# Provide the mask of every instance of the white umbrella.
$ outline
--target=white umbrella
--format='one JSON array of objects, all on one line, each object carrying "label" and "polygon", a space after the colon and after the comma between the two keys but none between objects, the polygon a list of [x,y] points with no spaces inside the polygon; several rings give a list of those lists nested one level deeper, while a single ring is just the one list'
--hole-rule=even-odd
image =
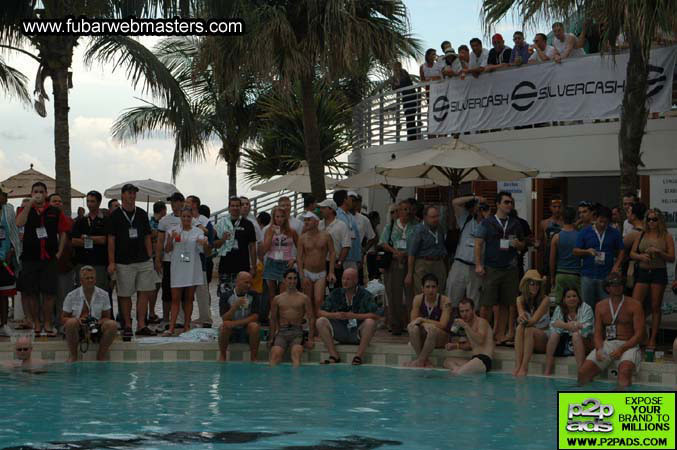
[{"label": "white umbrella", "polygon": [[394,202],[396,200],[397,194],[402,187],[430,187],[435,185],[434,181],[426,177],[412,178],[406,178],[386,176],[378,173],[374,168],[347,178],[336,183],[336,187],[350,189],[366,188],[381,187],[387,189]]},{"label": "white umbrella", "polygon": [[450,185],[454,187],[465,181],[480,180],[510,181],[535,176],[538,172],[489,153],[469,144],[464,143],[460,139],[456,139],[448,144],[442,145],[381,164],[375,169],[378,173],[392,177],[427,177],[439,185]]},{"label": "white umbrella", "polygon": [[108,198],[120,198],[122,187],[126,184],[132,184],[138,188],[137,197],[137,201],[146,201],[147,203],[151,202],[160,201],[166,202],[166,199],[174,193],[180,191],[172,184],[149,179],[144,180],[139,180],[127,181],[115,185],[109,188],[104,191],[104,196]]},{"label": "white umbrella", "polygon": [[[277,178],[252,187],[253,190],[264,192],[278,192],[284,190],[295,192],[307,193],[311,193],[310,179],[309,170],[304,160],[297,169]],[[338,180],[324,176],[326,188],[333,188]]]}]

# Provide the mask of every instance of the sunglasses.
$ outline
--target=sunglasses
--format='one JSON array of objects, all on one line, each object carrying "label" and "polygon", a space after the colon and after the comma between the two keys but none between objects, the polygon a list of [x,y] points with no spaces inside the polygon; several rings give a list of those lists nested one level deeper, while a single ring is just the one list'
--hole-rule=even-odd
[{"label": "sunglasses", "polygon": [[540,284],[540,282],[534,280],[530,280],[528,283],[528,286],[536,286]]},{"label": "sunglasses", "polygon": [[501,202],[504,204],[512,204],[515,202],[511,200],[505,200]]},{"label": "sunglasses", "polygon": [[647,221],[650,222],[658,222],[659,220],[659,219],[655,217],[653,218],[647,218]]},{"label": "sunglasses", "polygon": [[32,349],[29,347],[20,347],[15,349],[17,350],[15,351],[28,351]]}]

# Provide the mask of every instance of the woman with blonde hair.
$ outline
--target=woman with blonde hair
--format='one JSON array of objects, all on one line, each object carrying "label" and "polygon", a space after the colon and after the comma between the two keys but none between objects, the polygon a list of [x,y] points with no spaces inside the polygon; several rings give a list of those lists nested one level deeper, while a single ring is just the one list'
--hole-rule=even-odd
[{"label": "woman with blonde hair", "polygon": [[644,221],[644,230],[633,243],[630,255],[632,259],[639,262],[636,272],[636,281],[632,297],[642,304],[650,291],[651,327],[651,332],[647,344],[645,352],[648,361],[652,361],[656,345],[656,339],[661,320],[661,305],[668,280],[667,273],[667,263],[675,262],[675,247],[673,238],[667,231],[664,217],[661,211],[655,208],[647,211]]},{"label": "woman with blonde hair", "polygon": [[513,372],[513,376],[526,376],[528,371],[528,365],[533,352],[545,353],[548,338],[547,333],[550,321],[549,312],[549,298],[544,292],[544,279],[537,270],[532,269],[527,271],[520,283],[519,289],[521,294],[517,299],[517,325],[515,333],[515,368]]},{"label": "woman with blonde hair", "polygon": [[295,249],[297,245],[298,239],[297,233],[291,228],[287,214],[283,208],[276,206],[271,213],[271,222],[265,230],[263,242],[261,246],[261,251],[265,256],[263,278],[267,284],[270,299],[276,296],[283,288],[283,283],[284,273],[289,269],[294,267],[295,261]]}]

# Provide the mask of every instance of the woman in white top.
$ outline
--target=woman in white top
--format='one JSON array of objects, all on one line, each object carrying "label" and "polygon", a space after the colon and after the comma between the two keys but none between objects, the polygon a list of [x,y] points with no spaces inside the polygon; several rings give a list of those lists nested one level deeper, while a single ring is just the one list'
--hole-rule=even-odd
[{"label": "woman in white top", "polygon": [[548,336],[547,332],[549,325],[549,299],[544,293],[544,280],[537,270],[532,269],[527,271],[520,283],[520,295],[516,301],[518,315],[515,339],[515,368],[512,375],[519,376],[527,376],[528,366],[533,352],[545,353]]},{"label": "woman in white top", "polygon": [[274,207],[272,213],[272,217],[271,224],[266,228],[261,249],[265,256],[263,278],[267,284],[271,300],[278,292],[278,285],[281,292],[284,286],[283,277],[286,270],[294,267],[297,242],[298,238],[297,232],[290,227],[289,220],[285,210],[279,207]]},{"label": "woman in white top", "polygon": [[582,366],[588,351],[592,348],[592,339],[594,323],[594,314],[592,308],[582,301],[577,289],[573,287],[564,288],[561,304],[555,310],[551,320],[546,352],[546,362],[545,375],[551,375],[555,356],[575,356],[578,369]]},{"label": "woman in white top", "polygon": [[196,287],[205,283],[200,257],[200,247],[208,249],[208,240],[201,229],[193,226],[192,208],[184,207],[181,211],[181,224],[168,229],[169,237],[166,243],[165,251],[171,252],[171,268],[170,281],[172,296],[170,319],[170,328],[162,335],[167,336],[174,336],[176,323],[179,311],[179,306],[182,300],[185,319],[184,331],[190,331],[190,319],[192,315],[193,300]]},{"label": "woman in white top", "polygon": [[437,57],[435,49],[431,48],[426,51],[425,56],[425,61],[420,67],[420,77],[421,81],[427,81],[440,80],[442,76],[440,68],[436,63]]}]

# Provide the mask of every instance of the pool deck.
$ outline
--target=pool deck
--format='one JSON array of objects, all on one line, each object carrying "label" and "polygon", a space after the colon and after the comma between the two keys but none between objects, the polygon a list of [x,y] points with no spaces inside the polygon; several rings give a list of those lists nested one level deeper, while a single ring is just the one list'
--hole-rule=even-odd
[{"label": "pool deck", "polygon": [[[218,347],[216,342],[187,343],[183,342],[155,344],[143,343],[144,338],[135,339],[131,342],[123,342],[119,336],[111,347],[110,360],[114,362],[162,362],[185,361],[216,361],[218,357]],[[379,330],[374,341],[363,358],[365,364],[381,366],[399,367],[413,358],[413,349],[408,345],[407,336],[393,337],[383,330]],[[639,374],[634,379],[635,383],[673,387],[677,387],[677,366],[672,359],[672,355],[667,355],[663,360],[651,363],[642,363]],[[68,353],[65,341],[61,339],[40,337],[34,341],[34,357],[56,362],[65,362]],[[498,347],[495,353],[492,371],[510,373],[514,368],[514,352],[512,348]],[[574,357],[558,357],[556,361],[554,377],[575,379],[577,371]],[[328,357],[325,346],[317,339],[314,350],[304,352],[303,361],[315,365]],[[228,351],[228,361],[250,361],[248,346],[243,344],[230,344]],[[449,352],[438,348],[432,355],[431,360],[439,369],[447,356],[470,357],[471,353],[457,350]],[[529,375],[543,376],[545,360],[544,354],[534,354],[529,367]],[[13,345],[8,338],[0,338],[0,361],[13,358]],[[338,350],[343,363],[348,363],[353,359],[357,346],[339,345]],[[268,350],[263,342],[259,348],[258,361],[268,361]],[[92,344],[83,361],[94,361],[96,346]],[[607,373],[600,375],[599,380],[612,380],[614,376]]]}]

